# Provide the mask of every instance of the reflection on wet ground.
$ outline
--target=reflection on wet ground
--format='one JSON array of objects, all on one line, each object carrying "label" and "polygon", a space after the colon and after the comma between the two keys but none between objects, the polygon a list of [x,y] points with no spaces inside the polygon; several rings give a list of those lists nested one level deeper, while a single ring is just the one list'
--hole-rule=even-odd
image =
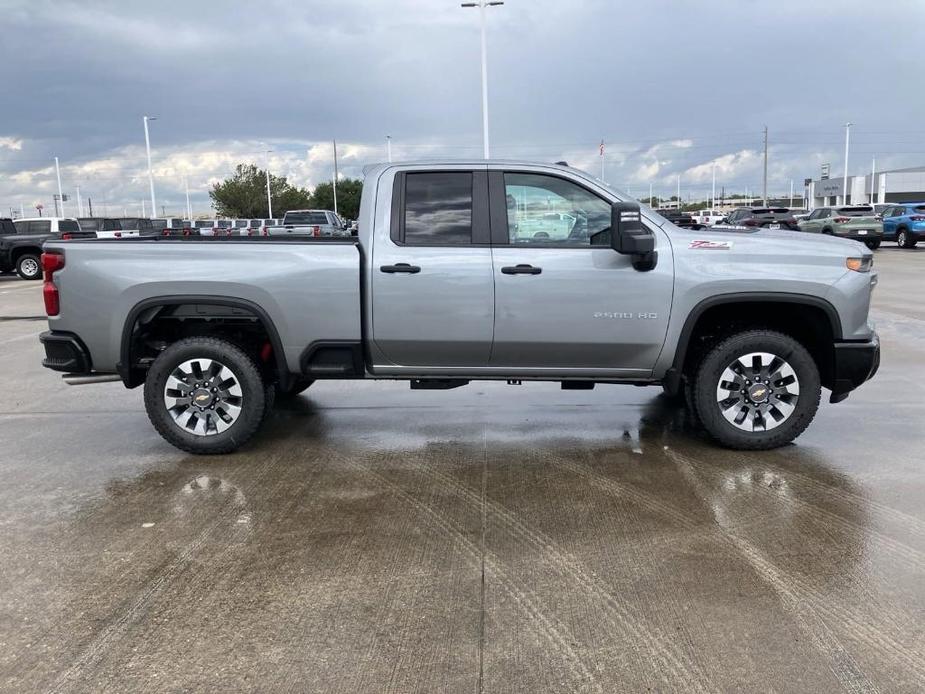
[{"label": "reflection on wet ground", "polygon": [[[814,426],[792,447],[756,455],[717,449],[686,426],[686,415],[649,389],[599,388],[592,392],[561,392],[551,385],[476,384],[450,393],[409,392],[397,384],[325,383],[275,411],[268,427],[246,451],[220,458],[189,458],[163,443],[145,421],[139,394],[111,385],[64,391],[41,371],[36,344],[20,339],[7,346],[14,370],[0,374],[8,399],[0,408],[0,434],[6,451],[0,464],[0,690],[7,691],[536,691],[921,691],[925,686],[925,521],[920,433],[909,426],[925,414],[921,399],[891,395],[911,371],[923,377],[922,347],[887,325],[882,376],[839,406],[824,406]],[[25,335],[38,327],[12,323],[1,328],[0,340]],[[37,384],[27,397],[19,394],[30,378]]]}]

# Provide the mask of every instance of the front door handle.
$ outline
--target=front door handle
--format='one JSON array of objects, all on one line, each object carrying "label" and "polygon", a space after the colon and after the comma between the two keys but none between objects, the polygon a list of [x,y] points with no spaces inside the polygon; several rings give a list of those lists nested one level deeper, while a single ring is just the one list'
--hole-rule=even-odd
[{"label": "front door handle", "polygon": [[542,272],[542,268],[533,266],[528,264],[519,264],[515,266],[506,266],[501,268],[502,273],[510,275],[521,274],[537,275]]},{"label": "front door handle", "polygon": [[420,272],[422,269],[418,266],[411,265],[407,263],[398,263],[393,265],[384,265],[379,268],[381,272],[392,274],[393,273],[401,273],[416,274]]}]

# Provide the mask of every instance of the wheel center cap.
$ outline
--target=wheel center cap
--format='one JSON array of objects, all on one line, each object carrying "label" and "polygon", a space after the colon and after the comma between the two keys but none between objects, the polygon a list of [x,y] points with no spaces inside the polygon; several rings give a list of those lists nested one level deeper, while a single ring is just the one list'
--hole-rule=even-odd
[{"label": "wheel center cap", "polygon": [[200,408],[208,408],[212,403],[213,397],[211,391],[201,388],[194,391],[192,397],[192,403]]},{"label": "wheel center cap", "polygon": [[767,400],[770,394],[770,389],[766,384],[760,383],[756,383],[749,387],[748,392],[748,396],[752,401],[757,403],[764,402]]}]

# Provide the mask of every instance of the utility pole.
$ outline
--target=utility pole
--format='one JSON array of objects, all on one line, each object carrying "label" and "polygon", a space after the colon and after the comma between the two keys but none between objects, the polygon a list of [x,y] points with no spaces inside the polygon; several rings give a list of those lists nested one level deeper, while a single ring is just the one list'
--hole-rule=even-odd
[{"label": "utility pole", "polygon": [[386,136],[387,144],[387,159],[390,164],[392,161],[391,138],[390,134]]},{"label": "utility pole", "polygon": [[151,207],[152,215],[156,215],[156,205],[155,192],[151,159],[151,154],[149,133],[149,129],[148,125],[149,121],[156,120],[156,117],[150,117],[146,115],[143,118],[145,138],[147,162],[150,191]]},{"label": "utility pole", "polygon": [[89,215],[92,219],[93,215],[92,200],[89,196],[88,201]]},{"label": "utility pole", "polygon": [[677,209],[680,210],[681,206],[681,194],[680,190],[681,180],[681,176],[682,175],[678,174],[677,179]]},{"label": "utility pole", "polygon": [[337,199],[337,180],[338,176],[337,157],[336,140],[332,140],[333,146],[333,161],[334,165],[333,184],[334,212],[336,216],[338,212]]},{"label": "utility pole", "polygon": [[849,122],[845,124],[845,161],[844,168],[843,191],[843,195],[842,204],[847,205],[848,203],[847,199],[848,183],[848,165],[850,128],[853,123]]},{"label": "utility pole", "polygon": [[[60,216],[64,216],[64,201],[65,199],[62,192],[62,189],[58,156],[55,157],[55,167],[57,180],[58,194],[58,198],[60,201]],[[56,216],[58,216],[58,202],[55,203],[56,212]]]},{"label": "utility pole", "polygon": [[649,204],[654,210],[653,197],[653,185],[650,181],[649,190]]},{"label": "utility pole", "polygon": [[273,219],[271,192],[271,187],[270,183],[271,181],[269,169],[269,154],[273,150],[265,150],[265,162],[266,186],[268,209],[268,218]]},{"label": "utility pole", "polygon": [[146,217],[145,201],[142,197],[141,204],[141,217],[144,218]]},{"label": "utility pole", "polygon": [[764,161],[763,184],[763,201],[764,207],[768,205],[767,183],[768,173],[768,127],[764,126]]},{"label": "utility pole", "polygon": [[83,210],[81,197],[79,185],[76,185],[76,192],[78,212],[78,217],[83,217]]},{"label": "utility pole", "polygon": [[480,0],[476,2],[462,2],[461,7],[467,8],[478,7],[480,15],[481,48],[482,108],[483,146],[483,154],[485,159],[490,159],[488,115],[487,59],[486,38],[486,20],[485,13],[486,7],[504,5],[503,1],[497,0]]},{"label": "utility pole", "polygon": [[188,177],[184,175],[184,182],[186,198],[187,219],[192,221],[191,209],[188,182]]}]

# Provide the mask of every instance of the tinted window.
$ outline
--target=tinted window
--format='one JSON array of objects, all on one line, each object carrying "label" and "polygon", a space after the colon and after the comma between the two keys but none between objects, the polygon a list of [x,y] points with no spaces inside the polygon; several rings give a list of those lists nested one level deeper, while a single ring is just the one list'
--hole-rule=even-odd
[{"label": "tinted window", "polygon": [[103,221],[93,218],[82,218],[78,220],[80,228],[84,231],[98,231],[100,228],[100,222]]},{"label": "tinted window", "polygon": [[261,220],[257,219],[252,219],[250,220],[249,221],[249,226],[253,228],[253,227],[257,227],[261,226]]},{"label": "tinted window", "polygon": [[210,220],[199,220],[195,222],[195,228],[199,229],[206,228],[210,228],[213,226],[213,222]]},{"label": "tinted window", "polygon": [[51,232],[51,220],[34,220],[30,222],[29,233],[34,234],[46,234]]},{"label": "tinted window", "polygon": [[590,245],[591,236],[610,228],[611,214],[611,205],[597,196],[574,183],[554,176],[510,173],[504,175],[507,210],[509,242],[513,244],[551,245]]},{"label": "tinted window", "polygon": [[328,219],[326,215],[322,210],[318,212],[299,212],[287,213],[284,219],[287,225],[328,225]]},{"label": "tinted window", "polygon": [[234,224],[235,228],[246,228],[248,225],[248,221],[246,220],[235,220]]},{"label": "tinted window", "polygon": [[80,227],[77,221],[72,219],[67,219],[65,220],[59,220],[58,225],[58,230],[61,232],[80,232]]},{"label": "tinted window", "polygon": [[122,228],[119,220],[113,219],[102,219],[101,222],[102,230],[107,231],[120,231]]},{"label": "tinted window", "polygon": [[866,206],[862,207],[856,206],[854,207],[843,207],[838,209],[838,213],[843,216],[853,217],[870,216],[874,214],[872,207]]},{"label": "tinted window", "polygon": [[157,230],[161,230],[166,229],[168,224],[166,219],[154,219],[150,220],[150,224],[153,229]]},{"label": "tinted window", "polygon": [[18,221],[14,221],[14,225],[16,232],[21,234],[25,234],[29,233],[29,221],[16,220]]},{"label": "tinted window", "polygon": [[444,172],[440,173],[408,173],[405,178],[404,243],[419,245],[454,245],[471,243],[472,233],[472,174],[468,172]]}]

